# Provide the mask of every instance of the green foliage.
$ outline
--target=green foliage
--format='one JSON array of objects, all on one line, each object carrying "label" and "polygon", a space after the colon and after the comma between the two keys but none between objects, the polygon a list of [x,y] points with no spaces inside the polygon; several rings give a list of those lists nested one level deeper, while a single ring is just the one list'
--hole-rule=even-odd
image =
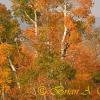
[{"label": "green foliage", "polygon": [[[30,19],[34,20],[34,16],[35,18],[33,3],[34,5],[34,0],[32,0],[32,4],[31,5],[30,0],[12,0],[13,6],[14,7],[12,7],[14,11],[14,15],[17,17],[21,18],[22,22],[24,21],[29,24],[33,24],[30,20]],[[36,12],[39,19],[40,13],[39,12]]]},{"label": "green foliage", "polygon": [[96,83],[100,83],[100,71],[96,71],[98,72],[94,72],[92,76],[93,81]]},{"label": "green foliage", "polygon": [[22,73],[19,77],[20,78],[18,78],[20,83],[22,84],[20,85],[24,85],[36,78],[38,75],[38,73],[36,71],[32,70],[28,70],[23,72]]},{"label": "green foliage", "polygon": [[76,21],[76,26],[78,30],[84,30],[85,29],[84,24],[84,22],[80,21]]},{"label": "green foliage", "polygon": [[46,68],[47,66],[47,68],[51,67],[52,63],[54,62],[55,56],[52,50],[50,50],[50,46],[46,44],[44,43],[46,42],[42,43],[41,44],[38,49],[39,54],[37,60],[37,64],[42,67]]},{"label": "green foliage", "polygon": [[0,10],[0,42],[2,43],[6,42],[7,43],[14,43],[14,41],[15,37],[19,35],[20,31],[19,25],[17,21],[18,20],[13,19],[10,12],[6,9],[6,7],[1,4],[0,5],[0,9],[3,9],[6,11],[2,12],[4,11]]},{"label": "green foliage", "polygon": [[[49,77],[55,79],[59,80],[68,79],[70,80],[75,78],[76,70],[71,67],[72,66],[67,63],[63,63],[61,62],[58,66],[57,68],[52,69],[52,68],[48,70],[50,70],[49,75]],[[56,64],[55,65],[56,67]]]},{"label": "green foliage", "polygon": [[38,65],[39,67],[39,68],[43,70],[43,69],[45,70],[45,74],[47,74],[48,78],[51,79],[59,81],[63,81],[65,78],[65,80],[68,79],[70,80],[75,78],[76,71],[71,65],[66,62],[63,62],[61,59],[60,55],[58,53],[54,52],[54,48],[53,50],[52,45],[51,46],[49,41],[47,42],[48,41],[43,39],[45,38],[41,38],[40,41],[40,45],[38,47],[38,54],[39,54],[36,60],[37,67]]}]

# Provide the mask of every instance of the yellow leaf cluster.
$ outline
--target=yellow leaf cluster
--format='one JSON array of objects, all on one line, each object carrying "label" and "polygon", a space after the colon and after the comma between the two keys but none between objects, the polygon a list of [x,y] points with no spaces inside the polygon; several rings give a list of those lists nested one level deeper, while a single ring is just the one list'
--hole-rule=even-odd
[{"label": "yellow leaf cluster", "polygon": [[95,17],[91,15],[87,17],[87,22],[90,26],[91,25],[95,23]]}]

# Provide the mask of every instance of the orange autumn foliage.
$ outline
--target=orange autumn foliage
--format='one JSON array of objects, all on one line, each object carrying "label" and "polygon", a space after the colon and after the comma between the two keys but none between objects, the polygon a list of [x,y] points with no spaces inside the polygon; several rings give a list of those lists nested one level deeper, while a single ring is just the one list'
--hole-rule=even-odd
[{"label": "orange autumn foliage", "polygon": [[67,28],[69,30],[76,30],[76,24],[74,22],[73,18],[70,16],[66,16],[64,19],[64,24]]},{"label": "orange autumn foliage", "polygon": [[0,73],[0,77],[1,75],[0,80],[0,85],[2,89],[5,89],[3,90],[7,93],[10,89],[9,83],[10,85],[12,82],[12,80],[10,78],[11,73],[9,68],[2,68],[2,71]]},{"label": "orange autumn foliage", "polygon": [[36,10],[38,10],[39,11],[44,9],[47,5],[48,0],[36,0],[35,5]]},{"label": "orange autumn foliage", "polygon": [[79,31],[74,30],[70,32],[69,43],[77,43],[81,41],[81,33],[77,32]]},{"label": "orange autumn foliage", "polygon": [[[13,58],[13,62],[18,71],[21,72],[21,71],[26,69],[26,70],[30,69],[31,66],[32,68],[31,64],[35,63],[31,61],[34,61],[35,57],[35,55],[34,50],[31,50],[23,43],[22,42],[19,48],[19,52],[17,52],[15,53],[15,57]],[[17,56],[16,57],[16,55],[17,55]]]},{"label": "orange autumn foliage", "polygon": [[87,23],[85,31],[87,34],[88,35],[93,32],[93,28],[89,25]]},{"label": "orange autumn foliage", "polygon": [[23,35],[25,36],[32,41],[34,41],[36,38],[35,34],[35,30],[32,29],[34,28],[29,28],[23,31]]},{"label": "orange autumn foliage", "polygon": [[1,45],[0,43],[0,51],[5,54],[8,55],[10,55],[14,49],[15,48],[11,45],[6,43],[2,43]]},{"label": "orange autumn foliage", "polygon": [[75,16],[84,17],[88,16],[89,10],[83,7],[77,7],[79,8],[74,8],[72,11]]},{"label": "orange autumn foliage", "polygon": [[0,5],[0,12],[5,18],[5,16],[9,16],[9,12],[7,10],[5,5],[1,4]]},{"label": "orange autumn foliage", "polygon": [[80,6],[85,6],[83,7],[88,8],[92,6],[93,4],[92,0],[76,0],[82,5]]},{"label": "orange autumn foliage", "polygon": [[53,27],[57,27],[57,24],[61,18],[62,16],[63,18],[63,13],[48,13],[49,18],[50,22],[50,26]]},{"label": "orange autumn foliage", "polygon": [[6,43],[2,43],[1,45],[0,43],[0,54],[1,60],[0,61],[0,65],[7,63],[8,56],[10,56],[14,51],[14,47],[11,45]]},{"label": "orange autumn foliage", "polygon": [[74,65],[78,70],[78,71],[82,72],[80,71],[84,72],[83,71],[85,72],[86,71],[93,71],[93,69],[95,69],[96,62],[95,57],[95,56],[92,51],[89,47],[87,43],[87,47],[85,47],[81,44],[83,43],[78,43],[77,45],[75,44],[71,45],[68,51],[68,55],[67,55],[66,59],[73,63]]}]

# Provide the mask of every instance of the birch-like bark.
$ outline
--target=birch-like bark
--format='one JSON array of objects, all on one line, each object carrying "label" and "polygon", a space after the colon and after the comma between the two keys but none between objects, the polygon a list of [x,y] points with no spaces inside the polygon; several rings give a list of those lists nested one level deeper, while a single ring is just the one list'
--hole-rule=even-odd
[{"label": "birch-like bark", "polygon": [[38,30],[37,19],[37,13],[35,9],[34,14],[34,18],[35,16],[34,20],[31,18],[30,17],[25,10],[25,12],[24,12],[26,16],[30,21],[33,25],[34,23],[35,29],[35,33],[36,37],[38,34]]},{"label": "birch-like bark", "polygon": [[38,29],[37,20],[37,11],[36,10],[34,11],[35,17],[35,34],[37,37],[38,33]]},{"label": "birch-like bark", "polygon": [[16,83],[19,89],[20,89],[20,84],[17,79],[16,70],[10,58],[8,58],[9,64],[14,74],[16,81]]},{"label": "birch-like bark", "polygon": [[[67,31],[68,31],[65,25],[64,26],[64,32],[63,37],[61,43],[61,58],[63,61],[64,57],[64,46],[65,42],[64,44],[67,33]],[[64,20],[67,15],[67,9],[66,0],[64,2],[64,12],[63,10],[64,14]]]},{"label": "birch-like bark", "polygon": [[35,21],[28,15],[26,11],[24,11],[25,15],[30,21],[32,24],[35,24]]}]

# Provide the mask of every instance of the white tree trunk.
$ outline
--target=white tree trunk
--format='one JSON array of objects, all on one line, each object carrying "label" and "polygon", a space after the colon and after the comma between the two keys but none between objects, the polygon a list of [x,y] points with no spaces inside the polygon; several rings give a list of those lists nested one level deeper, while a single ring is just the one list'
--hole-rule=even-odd
[{"label": "white tree trunk", "polygon": [[16,72],[16,70],[13,64],[12,63],[11,59],[9,57],[8,61],[9,59],[9,63],[11,68],[13,72]]},{"label": "white tree trunk", "polygon": [[12,70],[14,74],[16,79],[16,83],[19,89],[20,89],[20,84],[17,80],[16,70],[10,58],[8,59],[9,61],[9,63]]},{"label": "white tree trunk", "polygon": [[24,12],[26,16],[35,27],[35,33],[36,37],[38,34],[38,30],[37,19],[37,14],[35,9],[34,14],[34,18],[35,16],[34,20],[28,15],[26,11]]},{"label": "white tree trunk", "polygon": [[[64,53],[64,44],[67,32],[67,29],[65,25],[64,26],[64,32],[63,37],[61,43],[61,58],[63,61],[64,57],[64,55],[63,57]],[[63,10],[64,16],[64,20],[67,15],[67,8],[66,3],[65,1],[64,8],[64,12]]]},{"label": "white tree trunk", "polygon": [[36,37],[38,34],[38,30],[37,19],[37,14],[36,10],[34,11],[35,17],[35,33]]}]

